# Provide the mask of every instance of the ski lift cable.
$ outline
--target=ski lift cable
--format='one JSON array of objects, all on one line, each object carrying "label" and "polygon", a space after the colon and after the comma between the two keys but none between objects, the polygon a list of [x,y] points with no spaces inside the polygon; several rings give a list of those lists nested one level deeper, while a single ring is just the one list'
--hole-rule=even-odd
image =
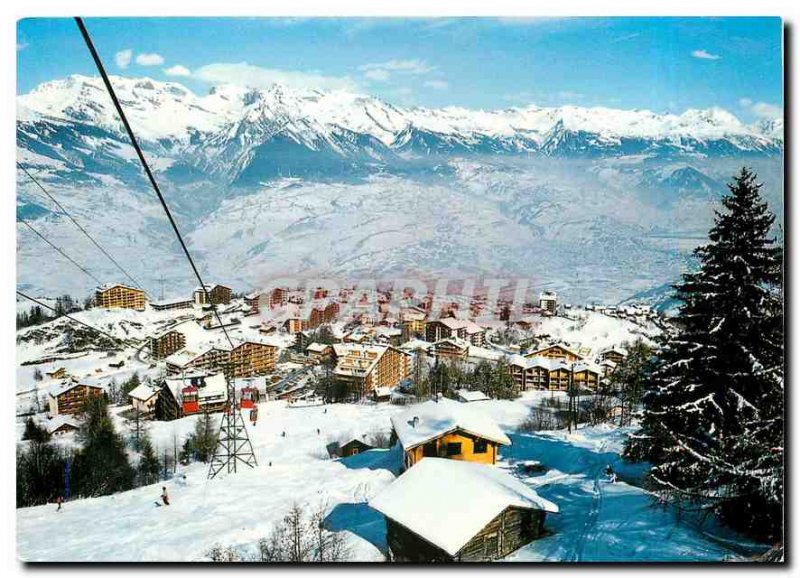
[{"label": "ski lift cable", "polygon": [[24,219],[20,217],[18,221],[26,226],[36,235],[70,262],[84,273],[95,281],[98,285],[102,285],[102,281],[89,271],[78,263],[55,244],[48,239],[40,232]]},{"label": "ski lift cable", "polygon": [[84,227],[75,220],[72,216],[50,192],[42,185],[40,181],[31,174],[21,163],[17,162],[17,167],[26,174],[29,179],[43,192],[74,225],[113,263],[133,284],[137,288],[142,289],[141,285],[137,282],[135,278],[124,269],[99,243]]},{"label": "ski lift cable", "polygon": [[[189,263],[200,286],[201,290],[205,293],[207,302],[211,303],[210,295],[206,286],[182,236],[174,218],[146,159],[114,90],[104,66],[87,29],[81,17],[75,17],[76,23],[98,70],[111,99],[149,181],[158,198],[163,209]],[[231,347],[235,346],[225,326],[222,321],[218,311],[214,307],[214,312],[221,327]]]}]

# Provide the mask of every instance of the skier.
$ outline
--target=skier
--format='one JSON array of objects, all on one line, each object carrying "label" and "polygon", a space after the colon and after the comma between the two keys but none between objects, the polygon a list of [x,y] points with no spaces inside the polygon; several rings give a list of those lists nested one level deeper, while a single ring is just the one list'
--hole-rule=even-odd
[{"label": "skier", "polygon": [[286,432],[284,431],[282,431],[282,435],[281,433],[282,437],[286,438],[284,437],[286,437]]},{"label": "skier", "polygon": [[605,473],[610,483],[615,483],[616,481],[616,474],[613,468],[609,463],[606,468]]},{"label": "skier", "polygon": [[169,498],[166,487],[162,487],[161,499],[162,499],[164,505],[166,506],[170,505],[169,502]]},{"label": "skier", "polygon": [[316,429],[318,435],[320,434],[320,430],[318,427],[317,430]]},{"label": "skier", "polygon": [[62,506],[63,502],[64,501],[63,496],[59,495],[57,498],[57,512],[62,510]]}]

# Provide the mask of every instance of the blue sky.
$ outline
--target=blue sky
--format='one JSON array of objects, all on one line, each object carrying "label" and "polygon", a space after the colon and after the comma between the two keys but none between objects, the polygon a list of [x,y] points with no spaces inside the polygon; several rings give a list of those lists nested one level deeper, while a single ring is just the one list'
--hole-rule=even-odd
[{"label": "blue sky", "polygon": [[[581,19],[168,19],[86,19],[97,48],[111,73],[178,81],[201,93],[215,83],[230,82],[260,86],[277,81],[292,85],[350,89],[368,93],[402,105],[439,106],[454,105],[487,109],[532,104],[547,106],[567,104],[651,109],[657,112],[681,112],[689,108],[724,107],[746,121],[779,114],[782,107],[781,21],[777,18],[603,18]],[[95,75],[94,66],[72,19],[26,19],[18,22],[18,93],[25,93],[42,82],[76,73]]]}]

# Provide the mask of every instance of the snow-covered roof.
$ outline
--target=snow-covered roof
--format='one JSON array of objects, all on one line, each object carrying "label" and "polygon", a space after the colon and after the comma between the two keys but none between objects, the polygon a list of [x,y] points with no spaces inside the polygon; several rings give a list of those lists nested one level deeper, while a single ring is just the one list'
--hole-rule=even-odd
[{"label": "snow-covered roof", "polygon": [[463,389],[458,391],[458,397],[460,401],[464,402],[468,402],[483,401],[491,399],[491,398],[481,391],[477,390],[472,391]]},{"label": "snow-covered roof", "polygon": [[135,399],[142,401],[146,401],[150,399],[158,392],[147,384],[141,384],[129,392],[128,396]]},{"label": "snow-covered roof", "polygon": [[584,357],[573,348],[566,344],[562,343],[552,343],[552,344],[539,348],[525,355],[530,356],[534,356],[538,355],[543,352],[553,348],[559,348],[565,350],[566,352],[576,356],[577,357]]},{"label": "snow-covered roof", "polygon": [[180,297],[176,298],[173,298],[155,301],[151,301],[150,305],[154,307],[165,306],[173,305],[183,303],[191,303],[193,299],[184,297]]},{"label": "snow-covered roof", "polygon": [[442,398],[438,402],[432,400],[416,405],[405,411],[391,416],[391,421],[399,440],[405,450],[421,445],[448,432],[459,430],[505,445],[510,445],[511,441],[491,418],[480,410],[452,400]]},{"label": "snow-covered roof", "polygon": [[48,420],[45,425],[48,433],[51,434],[65,425],[77,429],[80,427],[80,421],[69,415],[59,414]]},{"label": "snow-covered roof", "polygon": [[399,348],[402,350],[409,351],[422,350],[426,351],[430,350],[433,345],[433,343],[418,339],[412,339],[402,344]]},{"label": "snow-covered roof", "polygon": [[82,385],[95,388],[105,389],[106,385],[101,383],[96,379],[90,378],[86,378],[79,381],[70,380],[64,381],[53,386],[49,389],[49,393],[52,397],[56,397],[74,388]]},{"label": "snow-covered roof", "polygon": [[[557,505],[541,497],[532,489],[517,479],[495,467],[476,463],[431,457],[424,459],[402,475],[369,502],[370,506],[451,555],[455,555],[490,522],[509,506],[555,513],[559,511]],[[436,491],[445,487],[448,491]]]},{"label": "snow-covered roof", "polygon": [[454,318],[441,318],[443,319],[436,320],[452,330],[465,329],[467,334],[472,334],[485,331],[481,326],[469,320],[465,320]]},{"label": "snow-covered roof", "polygon": [[97,287],[98,291],[104,292],[115,287],[119,287],[133,291],[142,292],[144,291],[137,288],[131,287],[121,283],[105,283]]},{"label": "snow-covered roof", "polygon": [[306,347],[307,351],[318,353],[324,353],[327,349],[331,347],[329,344],[325,344],[316,342],[313,342]]},{"label": "snow-covered roof", "polygon": [[202,374],[170,378],[165,379],[164,383],[169,389],[176,400],[180,400],[182,389],[192,385],[197,385],[198,389],[198,397],[201,401],[205,398],[209,397],[222,396],[227,399],[227,383],[224,374],[219,373],[211,375]]},{"label": "snow-covered roof", "polygon": [[461,350],[468,350],[470,346],[469,342],[463,339],[456,337],[450,337],[444,338],[434,343],[434,349],[441,344],[450,344]]},{"label": "snow-covered roof", "polygon": [[383,397],[390,397],[394,388],[387,386],[379,386],[374,388],[374,395],[380,398]]}]

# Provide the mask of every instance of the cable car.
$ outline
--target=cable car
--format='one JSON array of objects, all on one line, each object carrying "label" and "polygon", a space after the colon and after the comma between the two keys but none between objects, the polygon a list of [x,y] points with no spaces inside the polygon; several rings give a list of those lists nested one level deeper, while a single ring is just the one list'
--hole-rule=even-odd
[{"label": "cable car", "polygon": [[183,415],[191,415],[199,412],[199,397],[198,388],[193,385],[182,388],[183,410]]}]

